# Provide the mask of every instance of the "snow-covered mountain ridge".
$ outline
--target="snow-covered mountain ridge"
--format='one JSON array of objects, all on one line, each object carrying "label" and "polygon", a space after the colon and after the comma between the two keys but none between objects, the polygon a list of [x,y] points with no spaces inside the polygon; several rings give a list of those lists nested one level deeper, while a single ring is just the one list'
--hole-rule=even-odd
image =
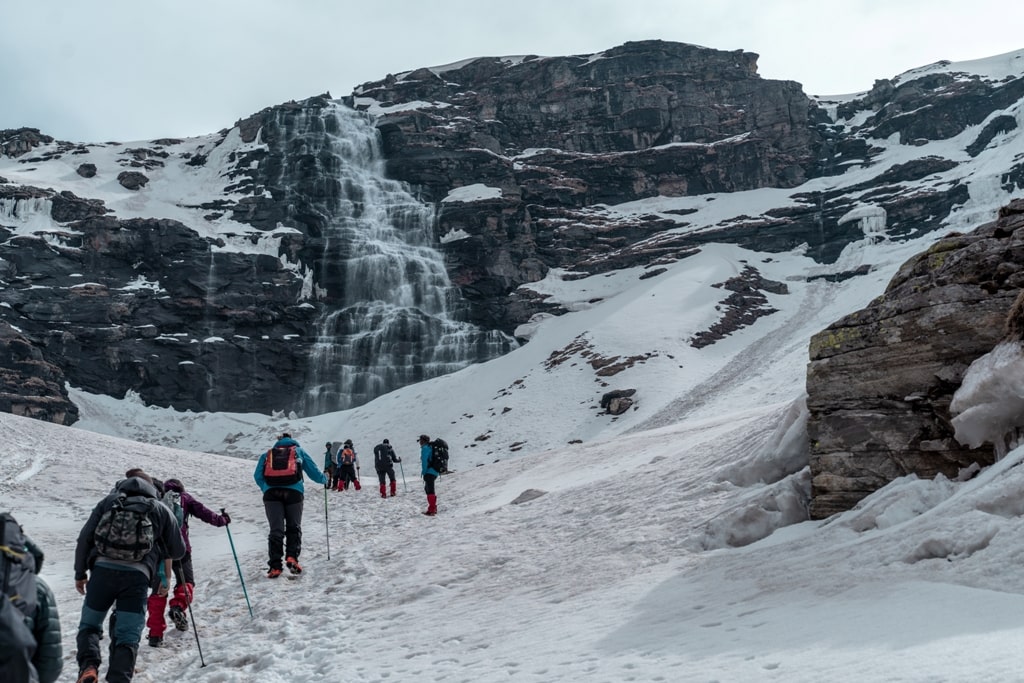
[{"label": "snow-covered mountain ridge", "polygon": [[[359,409],[286,422],[354,429],[372,432],[384,419],[408,426],[420,422],[416,399],[445,405],[446,420],[421,427],[453,436],[474,464],[579,440],[591,440],[716,412],[719,401],[764,402],[795,400],[802,388],[807,343],[813,333],[877,296],[902,262],[948,232],[973,228],[1022,191],[1011,182],[1019,127],[998,134],[974,156],[966,152],[991,120],[1021,114],[1016,101],[949,137],[925,141],[873,137],[873,131],[909,96],[898,90],[920,80],[906,77],[889,104],[869,95],[836,100],[833,145],[819,175],[792,187],[651,197],[576,209],[552,233],[607,242],[591,259],[577,252],[565,268],[536,266],[544,278],[518,286],[513,295],[570,315],[536,316],[519,330],[530,342],[487,366],[502,379],[493,385],[466,381],[484,370],[474,368],[392,392]],[[306,230],[279,222],[267,195],[271,149],[284,129],[268,128],[266,116],[255,116],[226,131],[199,139],[77,146],[42,140],[27,153],[0,158],[10,263],[24,263],[25,245],[44,256],[75,254],[78,271],[28,276],[19,272],[4,290],[8,319],[42,347],[73,353],[65,321],[90,317],[104,324],[89,335],[109,345],[98,366],[76,365],[71,397],[84,425],[159,442],[161,416],[180,417],[174,410],[151,408],[153,423],[127,425],[119,417],[102,426],[119,402],[92,395],[99,387],[118,397],[127,381],[147,403],[203,400],[215,404],[257,393],[295,396],[307,380],[291,358],[301,358],[305,327],[315,317],[317,268],[301,257],[317,240]],[[138,260],[139,238],[128,242],[116,271],[106,258],[104,277],[121,272],[121,288],[90,286],[89,247],[102,241],[112,219],[118,234],[153,234],[144,247],[159,267]],[[238,432],[202,430],[175,445],[207,451],[248,453],[264,436],[247,433],[266,418],[241,415]],[[763,281],[785,284],[759,293],[760,306],[775,313],[745,318],[746,298],[721,286],[752,267]],[[998,101],[1019,79],[1008,72],[989,83],[989,62],[944,68],[954,81],[999,89]],[[787,382],[753,392],[742,386],[743,369],[766,363],[789,368]],[[600,397],[613,389],[637,389],[633,408],[619,417],[600,414]],[[495,199],[492,191],[479,198],[443,203],[439,232],[446,235],[445,216],[464,216]],[[252,333],[204,337],[231,312],[245,314]],[[137,191],[124,188],[115,177],[126,169],[141,169],[151,180]],[[143,353],[151,345],[179,359],[172,374]],[[286,284],[262,287],[259,308],[233,288],[252,282]],[[696,349],[693,340],[729,319],[724,338]],[[199,326],[161,330],[170,307]],[[281,107],[286,112],[338,106],[322,97]],[[545,434],[529,427],[548,414],[553,401],[559,427]],[[447,258],[484,238],[477,228],[473,238],[443,243]],[[403,107],[403,116],[432,117],[449,106]],[[382,110],[376,124],[389,140],[399,125]],[[525,151],[514,160],[529,178],[536,154]],[[52,288],[50,310],[31,303],[31,295]],[[173,379],[171,394],[153,394],[160,377]],[[281,307],[271,320],[259,317],[272,300]],[[68,194],[102,200],[102,208],[72,199]],[[92,178],[77,172],[87,162],[97,167]],[[137,310],[148,315],[148,326],[130,320]],[[187,412],[186,421],[202,423],[203,413]],[[600,369],[625,365],[613,376]]]}]

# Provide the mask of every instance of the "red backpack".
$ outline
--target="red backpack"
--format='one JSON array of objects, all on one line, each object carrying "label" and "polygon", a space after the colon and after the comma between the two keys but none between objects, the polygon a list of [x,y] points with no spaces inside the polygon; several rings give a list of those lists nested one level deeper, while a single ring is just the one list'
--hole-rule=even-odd
[{"label": "red backpack", "polygon": [[266,483],[272,486],[287,486],[295,484],[302,480],[302,473],[301,460],[295,445],[274,446],[266,455],[263,473]]}]

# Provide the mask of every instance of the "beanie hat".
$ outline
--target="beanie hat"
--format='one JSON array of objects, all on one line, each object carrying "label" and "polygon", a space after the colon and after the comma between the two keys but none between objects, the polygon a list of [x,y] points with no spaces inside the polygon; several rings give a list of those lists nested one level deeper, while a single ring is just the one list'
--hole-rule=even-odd
[{"label": "beanie hat", "polygon": [[389,444],[389,440],[385,438],[383,441],[383,444]]}]

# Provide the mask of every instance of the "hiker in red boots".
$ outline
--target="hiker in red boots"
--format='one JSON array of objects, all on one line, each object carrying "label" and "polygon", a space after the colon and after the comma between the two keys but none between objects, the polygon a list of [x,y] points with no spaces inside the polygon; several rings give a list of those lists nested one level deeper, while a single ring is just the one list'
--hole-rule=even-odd
[{"label": "hiker in red boots", "polygon": [[430,443],[430,437],[424,434],[419,436],[418,442],[421,448],[421,474],[424,481],[426,494],[428,502],[428,508],[423,514],[433,516],[437,514],[437,510],[435,490],[435,481],[439,475],[438,471],[430,466],[431,457],[433,452]]},{"label": "hiker in red boots", "polygon": [[395,496],[397,492],[397,486],[395,473],[393,464],[401,461],[395,453],[393,448],[390,444],[388,439],[384,439],[381,444],[374,447],[374,461],[375,469],[379,479],[380,494],[383,499],[387,497],[385,481],[386,476],[390,479],[390,495]]},{"label": "hiker in red boots", "polygon": [[351,439],[346,439],[342,448],[339,452],[338,457],[341,481],[339,490],[347,490],[349,484],[352,483],[356,491],[362,490],[358,477],[358,471],[359,465],[358,458],[353,446]]},{"label": "hiker in red boots", "polygon": [[[189,533],[189,517],[196,517],[208,524],[221,528],[231,522],[226,512],[218,514],[209,509],[186,491],[180,480],[172,478],[163,482],[164,491],[176,493],[181,510],[181,532],[186,551],[181,560],[173,562],[173,572],[176,577],[175,587],[170,602],[169,614],[177,630],[185,632],[188,628],[187,609],[193,600],[195,582]],[[163,635],[166,629],[164,611],[168,601],[167,590],[154,590],[148,598],[148,644],[153,647],[160,647],[163,643]],[[166,577],[169,586],[170,577]]]}]

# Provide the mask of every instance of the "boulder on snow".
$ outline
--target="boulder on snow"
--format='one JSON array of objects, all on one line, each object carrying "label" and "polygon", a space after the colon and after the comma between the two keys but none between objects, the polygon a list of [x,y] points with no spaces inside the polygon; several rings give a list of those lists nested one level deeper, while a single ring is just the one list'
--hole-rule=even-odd
[{"label": "boulder on snow", "polygon": [[535,489],[527,489],[521,493],[518,497],[511,502],[511,504],[522,504],[538,498],[546,494],[546,491]]}]

